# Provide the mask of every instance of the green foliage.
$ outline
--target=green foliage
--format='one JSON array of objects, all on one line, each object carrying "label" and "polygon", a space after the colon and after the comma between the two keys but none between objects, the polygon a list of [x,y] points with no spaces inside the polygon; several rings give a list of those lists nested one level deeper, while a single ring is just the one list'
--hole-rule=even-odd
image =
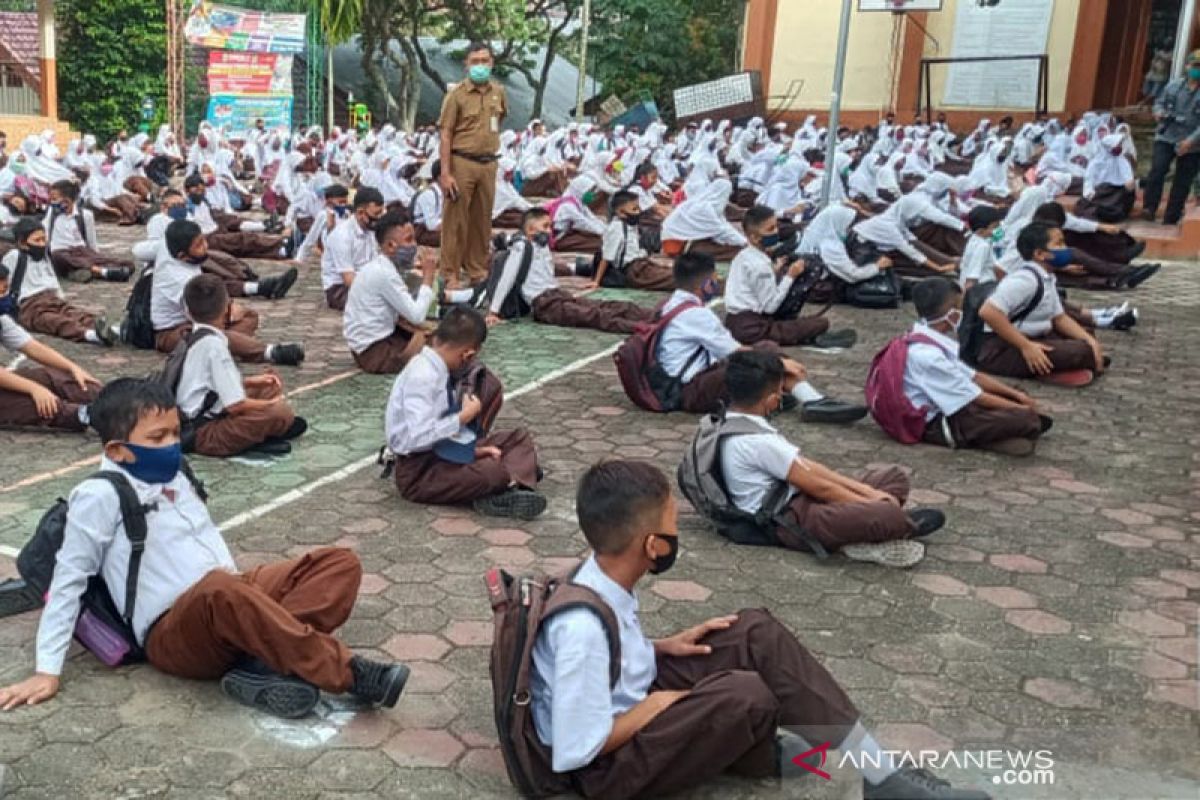
[{"label": "green foliage", "polygon": [[742,0],[595,0],[593,4],[588,59],[605,88],[604,93],[630,99],[644,91],[651,92],[665,118],[673,119],[672,89],[733,73],[744,5]]},{"label": "green foliage", "polygon": [[140,120],[140,109],[143,98],[150,95],[160,107],[165,106],[166,41],[165,4],[160,0],[61,0],[57,3],[59,106],[60,116],[71,122],[75,129],[93,133],[103,140],[123,128],[134,130]]}]

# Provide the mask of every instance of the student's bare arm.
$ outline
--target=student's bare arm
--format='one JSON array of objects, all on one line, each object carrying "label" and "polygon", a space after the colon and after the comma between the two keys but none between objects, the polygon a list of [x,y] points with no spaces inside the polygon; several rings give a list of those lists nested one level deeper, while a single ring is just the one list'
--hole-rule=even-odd
[{"label": "student's bare arm", "polygon": [[601,755],[607,755],[625,744],[652,721],[656,717],[676,702],[689,694],[687,690],[679,691],[658,691],[650,693],[639,703],[624,713],[615,717],[612,729],[600,752]]},{"label": "student's bare arm", "polygon": [[82,368],[50,347],[36,340],[31,340],[20,350],[24,355],[44,366],[70,373],[82,387],[86,383],[99,385],[99,381]]},{"label": "student's bare arm", "polygon": [[592,282],[593,287],[597,288],[602,285],[602,280],[608,268],[608,262],[606,259],[602,259],[597,268],[594,276]]},{"label": "student's bare arm", "polygon": [[1006,399],[1019,406],[1034,407],[1035,403],[1029,395],[990,376],[976,371],[974,382],[987,394]]},{"label": "student's bare arm", "polygon": [[52,392],[39,384],[25,378],[7,369],[0,368],[0,390],[8,391],[28,395],[33,401],[40,417],[47,419],[53,417],[58,410],[59,400]]},{"label": "student's bare arm", "polygon": [[808,496],[823,502],[862,502],[865,498],[845,485],[835,473],[817,462],[807,459],[798,459],[792,463],[788,473],[788,482]]},{"label": "student's bare arm", "polygon": [[56,695],[60,686],[60,680],[58,676],[41,673],[35,673],[27,679],[0,689],[0,709],[7,711],[23,705],[35,705],[50,699]]}]

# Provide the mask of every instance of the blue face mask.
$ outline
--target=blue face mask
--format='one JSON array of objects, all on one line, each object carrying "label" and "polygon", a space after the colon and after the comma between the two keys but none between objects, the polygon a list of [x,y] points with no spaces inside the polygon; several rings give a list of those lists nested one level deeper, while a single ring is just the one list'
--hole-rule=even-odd
[{"label": "blue face mask", "polygon": [[0,315],[8,315],[15,318],[17,310],[17,305],[14,298],[11,294],[0,295]]},{"label": "blue face mask", "polygon": [[477,84],[483,84],[490,80],[492,72],[492,67],[488,65],[473,65],[468,70],[469,76],[471,81]]},{"label": "blue face mask", "polygon": [[166,214],[170,219],[178,221],[187,219],[188,215],[188,210],[186,206],[180,205],[170,207],[166,210]]},{"label": "blue face mask", "polygon": [[1071,265],[1073,252],[1071,248],[1057,248],[1049,250],[1051,254],[1051,258],[1048,263],[1053,267],[1057,268],[1061,268]]},{"label": "blue face mask", "polygon": [[1187,74],[1190,79],[1196,81],[1200,81],[1200,67],[1188,67]]},{"label": "blue face mask", "polygon": [[720,295],[720,285],[716,278],[709,278],[701,287],[701,298],[703,302],[707,303]]},{"label": "blue face mask", "polygon": [[763,248],[768,249],[772,248],[778,245],[781,241],[779,233],[771,233],[763,236],[761,242]]},{"label": "blue face mask", "polygon": [[147,447],[125,443],[125,447],[134,455],[135,461],[131,464],[123,464],[124,469],[136,479],[149,484],[166,484],[173,480],[179,471],[182,457],[181,445],[177,442],[173,444],[160,447]]},{"label": "blue face mask", "polygon": [[58,213],[66,213],[67,209],[65,203],[61,202],[54,202],[50,204],[50,208],[54,211]]},{"label": "blue face mask", "polygon": [[334,212],[337,217],[342,218],[346,217],[350,213],[351,209],[348,205],[336,205],[332,207]]}]

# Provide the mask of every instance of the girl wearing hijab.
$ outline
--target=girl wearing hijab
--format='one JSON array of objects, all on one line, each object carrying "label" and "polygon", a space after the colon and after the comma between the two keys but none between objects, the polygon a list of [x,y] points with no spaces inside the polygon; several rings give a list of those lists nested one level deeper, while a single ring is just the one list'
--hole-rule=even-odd
[{"label": "girl wearing hijab", "polygon": [[[954,225],[948,225],[946,217],[939,217],[939,221],[927,219],[916,225],[912,230],[918,239],[941,253],[953,258],[961,258],[966,246],[967,228]],[[957,180],[942,172],[933,172],[915,191],[928,194],[934,208],[961,223],[970,210],[961,205],[956,192]]]},{"label": "girl wearing hijab", "polygon": [[728,179],[717,178],[698,194],[687,198],[668,215],[662,227],[663,253],[673,257],[685,252],[694,252],[708,255],[717,261],[731,261],[747,244],[747,240],[726,218],[725,209],[732,192],[732,185]]},{"label": "girl wearing hijab", "polygon": [[571,181],[563,195],[545,206],[552,218],[552,249],[557,252],[575,252],[592,254],[600,251],[605,225],[588,207],[595,201],[594,190],[595,182],[589,176],[578,176]]},{"label": "girl wearing hijab", "polygon": [[854,209],[843,205],[833,204],[819,212],[805,230],[798,248],[798,255],[807,258],[818,257],[835,277],[848,284],[858,283],[867,280],[892,267],[892,260],[886,256],[880,256],[874,261],[863,264],[856,263],[847,250],[846,243],[856,216]]},{"label": "girl wearing hijab", "polygon": [[855,233],[862,239],[873,244],[884,254],[892,259],[899,274],[915,277],[927,277],[933,274],[953,273],[957,268],[957,260],[918,239],[913,229],[925,222],[931,222],[960,232],[965,230],[965,223],[937,207],[934,201],[944,199],[950,192],[950,176],[934,172],[920,189],[900,198],[882,214],[863,221],[854,226]]},{"label": "girl wearing hijab", "polygon": [[1089,163],[1084,177],[1082,197],[1075,206],[1075,215],[1105,223],[1118,223],[1128,218],[1136,200],[1136,180],[1131,162],[1125,154],[1124,137],[1118,133],[1113,133],[1101,139],[1101,148]]}]

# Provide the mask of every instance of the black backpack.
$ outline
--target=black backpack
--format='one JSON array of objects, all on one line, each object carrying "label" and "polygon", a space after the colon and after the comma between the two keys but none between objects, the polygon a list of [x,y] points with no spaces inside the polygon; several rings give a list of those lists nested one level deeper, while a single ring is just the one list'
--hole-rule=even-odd
[{"label": "black backpack", "polygon": [[[84,480],[103,480],[111,485],[119,498],[124,531],[131,544],[127,574],[124,610],[118,610],[101,575],[92,575],[80,599],[81,609],[75,628],[75,638],[107,665],[115,666],[143,661],[146,657],[135,637],[132,626],[141,562],[148,534],[146,514],[154,508],[142,505],[133,487],[121,472],[100,470]],[[18,571],[36,598],[45,599],[52,581],[58,553],[63,544],[69,503],[60,497],[41,518],[33,535],[18,554],[16,562]],[[202,501],[207,501],[207,493],[185,460],[180,467]]]},{"label": "black backpack", "polygon": [[[528,275],[532,262],[534,246],[526,240],[518,273],[506,296],[502,299],[499,316],[504,319],[512,319],[527,315],[532,310],[524,298],[521,289]],[[522,238],[517,236],[510,240],[498,236],[494,242],[496,249],[492,257],[484,295],[486,307],[490,307],[502,275],[513,244]]]},{"label": "black backpack", "polygon": [[[772,315],[773,319],[784,321],[795,319],[800,315],[804,305],[820,284],[828,279],[828,270],[819,256],[797,256],[805,261],[806,267],[803,273],[793,281],[788,293],[780,305]],[[817,315],[823,314],[831,306],[827,304]],[[827,299],[832,300],[831,296]]]},{"label": "black backpack", "polygon": [[[77,204],[74,218],[81,238],[86,245],[87,239],[87,234],[86,225],[84,220],[82,207]],[[56,211],[51,211],[47,229],[47,239],[48,247],[53,234],[55,224],[62,215]]]},{"label": "black backpack", "polygon": [[[976,366],[980,350],[985,337],[985,323],[980,315],[983,306],[999,285],[997,281],[978,282],[968,290],[964,298],[958,335],[960,346],[960,358],[969,365]],[[1035,269],[1026,265],[1021,269],[1031,269],[1037,279],[1037,286],[1029,302],[1024,305],[1009,317],[1009,321],[1016,324],[1026,318],[1041,302],[1045,293],[1045,285]]]},{"label": "black backpack", "polygon": [[[898,308],[902,300],[902,288],[900,279],[892,269],[880,271],[877,275],[854,284],[837,278],[839,298],[844,302],[855,307],[870,308]],[[851,232],[846,242],[847,255],[859,266],[876,262],[881,255],[875,244],[862,238]]]},{"label": "black backpack", "polygon": [[20,301],[20,292],[27,269],[29,256],[27,251],[19,250],[16,264],[10,277],[9,284],[8,294],[12,297],[15,304],[19,305]]},{"label": "black backpack", "polygon": [[780,544],[775,527],[785,527],[800,536],[818,558],[826,558],[829,554],[816,538],[801,528],[785,513],[790,494],[787,482],[779,482],[767,496],[758,512],[753,514],[740,509],[732,502],[722,476],[721,459],[723,441],[730,436],[760,434],[765,430],[753,421],[740,417],[727,420],[723,412],[702,416],[698,429],[677,470],[677,482],[682,493],[701,516],[713,524],[719,534],[737,544],[763,546]]},{"label": "black backpack", "polygon": [[120,326],[120,337],[122,341],[138,349],[154,349],[156,338],[151,315],[151,301],[154,266],[151,262],[144,267],[133,287],[126,304],[126,314]]}]

